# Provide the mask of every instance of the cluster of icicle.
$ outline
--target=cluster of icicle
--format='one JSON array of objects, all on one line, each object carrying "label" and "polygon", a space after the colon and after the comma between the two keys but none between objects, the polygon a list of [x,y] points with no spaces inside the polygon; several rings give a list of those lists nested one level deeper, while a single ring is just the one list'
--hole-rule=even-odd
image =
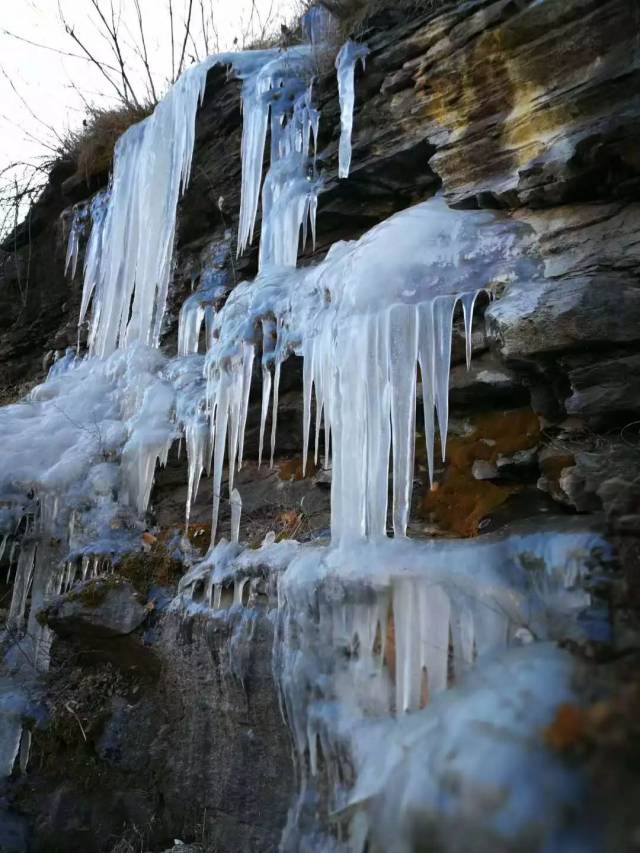
[{"label": "cluster of icicle", "polygon": [[[186,70],[148,118],[127,130],[116,146],[109,201],[104,214],[94,220],[86,261],[80,322],[85,321],[90,305],[92,313],[89,340],[90,353],[105,357],[118,347],[137,342],[158,347],[170,278],[178,199],[189,181],[195,136],[195,115],[203,96],[208,72],[215,65],[230,66],[237,77],[243,81],[242,98],[244,117],[242,148],[242,204],[238,247],[243,250],[251,239],[257,214],[267,130],[270,122],[273,166],[277,162],[290,184],[286,188],[289,203],[301,193],[300,181],[304,181],[304,199],[297,228],[314,212],[313,190],[308,187],[304,168],[309,146],[307,124],[317,131],[317,116],[310,106],[308,90],[313,52],[310,46],[300,46],[284,51],[276,49],[216,55]],[[292,112],[303,125],[302,129],[290,130],[288,120]],[[70,258],[77,256],[76,231],[72,231]],[[285,199],[273,198],[273,205],[285,208]]]},{"label": "cluster of icicle", "polygon": [[522,254],[523,232],[516,224],[486,212],[455,212],[437,198],[392,216],[355,242],[334,244],[323,262],[300,270],[269,266],[252,282],[238,284],[215,317],[206,363],[207,386],[206,405],[211,427],[190,455],[190,482],[199,478],[203,461],[213,454],[214,532],[218,518],[225,452],[228,456],[229,494],[233,489],[235,468],[241,466],[251,380],[256,352],[262,355],[262,404],[258,457],[262,459],[268,415],[271,409],[270,456],[274,462],[281,363],[292,353],[303,357],[303,468],[308,462],[313,407],[315,411],[315,457],[317,463],[322,430],[326,457],[332,468],[332,537],[335,542],[366,536],[385,536],[387,530],[389,462],[391,458],[393,479],[392,519],[395,536],[406,534],[414,470],[416,396],[421,388],[429,472],[433,472],[436,414],[444,456],[448,417],[448,390],[453,314],[460,303],[465,321],[467,360],[471,355],[471,326],[474,303],[480,290],[516,274],[533,274],[535,263]]}]

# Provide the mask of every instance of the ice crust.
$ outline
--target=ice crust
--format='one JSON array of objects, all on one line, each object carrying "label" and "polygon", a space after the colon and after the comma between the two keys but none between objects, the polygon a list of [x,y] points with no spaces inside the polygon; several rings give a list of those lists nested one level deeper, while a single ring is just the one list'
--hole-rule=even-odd
[{"label": "ice crust", "polygon": [[[549,644],[541,643],[494,656],[470,675],[463,685],[439,696],[423,711],[397,720],[365,724],[356,737],[356,785],[347,806],[357,810],[350,850],[362,853],[365,838],[372,839],[368,848],[373,853],[412,853],[428,840],[436,849],[469,850],[469,837],[474,837],[473,849],[599,850],[597,836],[590,835],[589,826],[567,827],[567,815],[578,811],[585,791],[577,772],[542,744],[542,729],[552,721],[558,702],[576,700],[568,686],[572,666],[570,656]],[[388,745],[383,751],[378,746],[383,742]]]},{"label": "ice crust", "polygon": [[364,70],[369,49],[367,45],[348,40],[339,51],[335,64],[337,74],[341,119],[341,127],[339,145],[339,178],[343,179],[348,178],[350,170],[352,151],[353,114],[355,99],[355,68],[359,60]]},{"label": "ice crust", "polygon": [[[279,612],[273,668],[281,686],[283,711],[294,737],[301,781],[298,799],[291,810],[281,849],[335,849],[361,853],[367,840],[372,850],[405,852],[418,849],[429,833],[447,849],[464,849],[464,831],[486,833],[490,849],[501,849],[498,844],[540,844],[561,830],[566,810],[580,792],[576,782],[542,746],[541,731],[558,704],[569,699],[572,667],[569,656],[557,651],[550,640],[578,636],[578,617],[590,604],[583,585],[608,549],[602,538],[580,523],[551,522],[512,529],[474,541],[424,542],[389,540],[369,541],[332,549],[302,547],[279,581]],[[342,841],[320,834],[321,788],[331,791],[325,808],[342,826]]]}]

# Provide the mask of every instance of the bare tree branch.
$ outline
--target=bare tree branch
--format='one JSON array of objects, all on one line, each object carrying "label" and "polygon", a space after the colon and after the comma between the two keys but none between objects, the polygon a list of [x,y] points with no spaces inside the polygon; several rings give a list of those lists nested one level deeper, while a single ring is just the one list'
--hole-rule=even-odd
[{"label": "bare tree branch", "polygon": [[119,29],[118,23],[116,19],[113,0],[110,3],[110,9],[111,25],[108,21],[100,6],[100,0],[88,0],[98,15],[108,36],[108,40],[118,63],[126,102],[131,103],[139,107],[140,105],[126,71],[125,63],[122,55],[118,33]]},{"label": "bare tree branch", "polygon": [[125,103],[128,102],[126,91],[123,91],[108,73],[106,64],[102,63],[88,50],[84,44],[76,34],[74,29],[68,22],[65,17],[60,4],[60,0],[58,0],[58,8],[59,16],[66,33],[78,46],[82,51],[90,62],[94,65],[115,91],[119,99]]},{"label": "bare tree branch", "polygon": [[189,0],[187,19],[185,25],[185,30],[180,59],[176,75],[174,81],[179,77],[183,69],[185,51],[190,31],[191,19],[193,4],[193,0]]},{"label": "bare tree branch", "polygon": [[[80,60],[86,62],[93,61],[85,55],[83,55],[59,49],[48,45],[33,41],[25,37],[12,32],[4,28],[0,28],[0,32],[7,36],[35,47],[50,51],[59,55]],[[106,63],[103,63],[104,67],[109,70],[117,72],[116,68]]]},{"label": "bare tree branch", "polygon": [[134,0],[134,5],[137,17],[140,35],[141,49],[139,52],[146,72],[149,83],[150,92],[154,102],[158,102],[158,99],[148,60],[148,54],[143,23],[143,18],[140,6],[139,0]]},{"label": "bare tree branch", "polygon": [[170,82],[174,82],[175,78],[175,40],[174,21],[172,0],[168,0],[168,6],[170,25],[171,56],[171,71]]}]

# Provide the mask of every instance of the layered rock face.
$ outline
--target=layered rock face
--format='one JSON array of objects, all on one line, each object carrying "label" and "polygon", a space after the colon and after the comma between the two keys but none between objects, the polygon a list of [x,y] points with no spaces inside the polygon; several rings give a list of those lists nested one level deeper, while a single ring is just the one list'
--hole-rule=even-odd
[{"label": "layered rock face", "polygon": [[[531,227],[532,248],[544,261],[543,281],[514,280],[493,288],[474,324],[472,370],[466,371],[462,319],[456,316],[451,379],[451,434],[447,462],[437,471],[438,489],[430,489],[424,462],[416,464],[410,532],[415,536],[472,537],[500,529],[513,520],[588,513],[604,523],[619,555],[619,568],[601,594],[610,610],[612,637],[573,649],[586,705],[606,694],[615,725],[608,741],[589,715],[559,723],[550,736],[560,751],[569,747],[602,782],[602,805],[611,812],[603,849],[624,849],[633,819],[634,781],[621,769],[620,752],[634,750],[637,664],[638,559],[640,555],[640,379],[640,6],[623,0],[470,0],[428,11],[380,2],[357,34],[370,48],[366,71],[357,73],[351,178],[338,181],[339,108],[334,74],[320,57],[315,95],[322,114],[318,156],[324,182],[318,205],[317,248],[304,254],[301,263],[313,263],[338,239],[352,239],[391,214],[440,192],[451,206],[500,208]],[[150,575],[126,574],[122,584],[55,602],[43,616],[55,633],[51,672],[33,720],[32,760],[9,788],[6,849],[39,851],[161,849],[176,837],[216,851],[276,851],[296,785],[289,732],[283,720],[271,664],[276,595],[268,584],[239,610],[171,612],[171,583],[154,573],[154,550],[150,552]],[[60,165],[30,223],[0,255],[0,294],[6,309],[0,334],[1,382],[6,399],[43,375],[42,357],[75,345],[81,285],[62,276],[70,204],[88,192]],[[197,122],[192,181],[180,205],[175,273],[163,341],[168,351],[175,352],[178,309],[235,231],[239,207],[241,119],[238,82],[213,68]],[[283,538],[313,538],[327,533],[329,506],[327,471],[301,471],[301,364],[292,359],[283,366],[278,451],[274,472],[256,466],[260,389],[252,390],[246,446],[249,462],[240,476],[246,540],[258,544],[270,530]],[[151,522],[164,534],[182,526],[187,483],[185,463],[173,452],[153,487]],[[192,543],[207,545],[212,488],[204,479],[191,515]],[[230,287],[256,272],[255,248],[218,269]],[[230,518],[222,513],[222,533],[228,533]]]}]

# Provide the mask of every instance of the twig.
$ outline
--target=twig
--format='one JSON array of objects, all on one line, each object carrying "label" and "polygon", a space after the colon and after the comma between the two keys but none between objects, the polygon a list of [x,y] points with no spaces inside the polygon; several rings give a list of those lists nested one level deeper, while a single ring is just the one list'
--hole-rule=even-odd
[{"label": "twig", "polygon": [[80,728],[85,744],[87,741],[87,737],[79,717],[76,713],[71,707],[67,701],[64,706],[67,711],[75,718]]}]

